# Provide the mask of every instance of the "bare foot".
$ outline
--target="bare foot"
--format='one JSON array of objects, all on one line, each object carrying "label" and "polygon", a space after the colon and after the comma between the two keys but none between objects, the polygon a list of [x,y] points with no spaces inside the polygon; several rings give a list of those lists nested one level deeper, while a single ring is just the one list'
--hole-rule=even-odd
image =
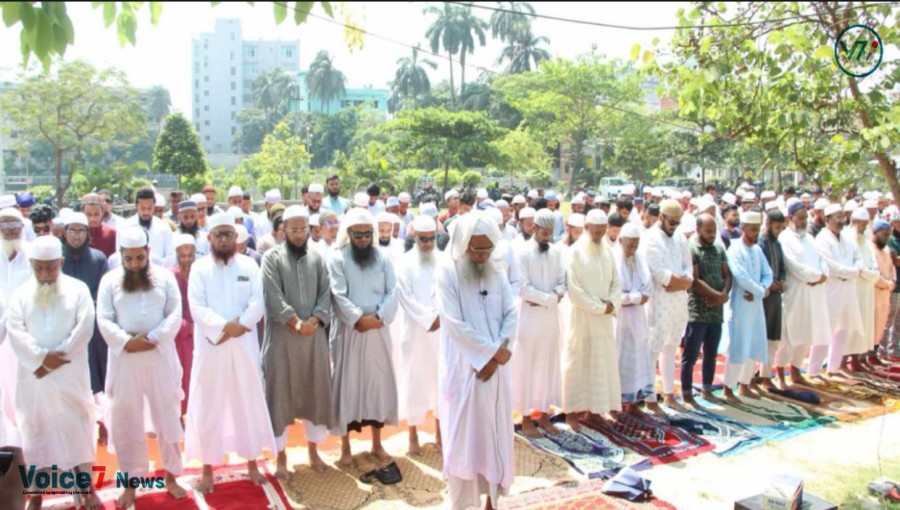
[{"label": "bare foot", "polygon": [[654,414],[658,416],[663,418],[667,417],[667,413],[661,408],[658,402],[646,402],[646,408]]},{"label": "bare foot", "polygon": [[247,462],[248,471],[248,475],[251,481],[258,485],[262,485],[266,482],[266,478],[263,474],[259,472],[256,460],[252,460]]},{"label": "bare foot", "polygon": [[106,427],[104,423],[98,421],[98,444],[104,446],[108,445],[108,432]]},{"label": "bare foot", "polygon": [[411,437],[409,444],[408,451],[408,455],[413,456],[417,456],[421,455],[421,448],[417,438],[414,441]]},{"label": "bare foot", "polygon": [[804,378],[797,367],[791,367],[791,371],[790,378],[792,384],[804,386],[809,386],[812,384]]},{"label": "bare foot", "polygon": [[738,391],[738,395],[749,398],[758,400],[760,397],[758,394],[752,391],[749,385],[739,384]]},{"label": "bare foot", "polygon": [[763,380],[760,387],[760,391],[763,390],[771,392],[773,389],[777,389],[777,388],[773,382],[772,379],[763,379]]},{"label": "bare foot", "polygon": [[685,406],[688,406],[699,409],[700,408],[700,404],[695,400],[692,394],[691,395],[687,395],[683,394],[682,397],[683,403],[684,401]]},{"label": "bare foot", "polygon": [[537,438],[541,437],[541,433],[537,429],[534,422],[530,416],[524,416],[522,420],[522,432],[526,437]]},{"label": "bare foot", "polygon": [[677,411],[681,412],[685,412],[688,410],[676,400],[673,394],[666,394],[664,398],[663,404]]},{"label": "bare foot", "polygon": [[117,499],[116,504],[116,508],[122,508],[127,509],[133,504],[135,497],[135,489],[129,487],[123,490],[122,494]]},{"label": "bare foot", "polygon": [[92,491],[85,499],[84,506],[86,510],[101,510],[103,505],[96,493]]},{"label": "bare foot", "polygon": [[353,468],[353,460],[352,455],[348,452],[342,452],[341,456],[336,465],[341,468]]},{"label": "bare foot", "polygon": [[373,445],[371,453],[377,457],[380,461],[385,462],[390,462],[394,460],[392,456],[380,445]]},{"label": "bare foot", "polygon": [[722,402],[717,396],[715,396],[711,390],[702,390],[701,393],[701,397],[706,400],[712,403],[717,404]]},{"label": "bare foot", "polygon": [[321,473],[327,469],[327,465],[321,458],[318,454],[316,448],[309,448],[309,459],[310,465],[316,472]]},{"label": "bare foot", "polygon": [[740,403],[740,399],[737,398],[731,388],[725,387],[723,391],[723,394],[726,401],[733,403]]},{"label": "bare foot", "polygon": [[204,466],[202,475],[199,482],[195,485],[195,489],[202,494],[211,494],[214,490],[214,483],[213,474],[211,466]]},{"label": "bare foot", "polygon": [[274,475],[276,479],[283,480],[287,480],[290,475],[287,465],[287,459],[286,452],[282,452],[277,453],[276,464],[276,471]]},{"label": "bare foot", "polygon": [[566,418],[566,424],[570,427],[572,431],[576,432],[580,432],[581,427],[577,413],[567,413]]},{"label": "bare foot", "polygon": [[42,506],[42,496],[33,496],[29,498],[26,510],[40,510]]},{"label": "bare foot", "polygon": [[187,492],[182,486],[178,484],[176,479],[174,475],[167,472],[165,477],[166,489],[167,493],[174,499],[181,499],[186,498]]},{"label": "bare foot", "polygon": [[559,432],[557,428],[552,424],[548,415],[543,413],[540,418],[538,423],[541,429],[545,430],[549,435],[556,436]]}]

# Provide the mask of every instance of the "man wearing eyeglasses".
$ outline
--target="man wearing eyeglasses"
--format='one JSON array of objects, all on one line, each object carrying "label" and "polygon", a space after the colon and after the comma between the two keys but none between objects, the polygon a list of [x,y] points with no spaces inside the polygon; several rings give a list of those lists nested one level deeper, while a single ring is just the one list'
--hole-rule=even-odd
[{"label": "man wearing eyeglasses", "polygon": [[111,191],[105,189],[99,191],[98,194],[104,200],[104,208],[103,212],[102,223],[116,229],[123,225],[125,218],[112,212],[114,200],[114,196]]},{"label": "man wearing eyeglasses", "polygon": [[209,218],[210,254],[197,260],[191,268],[188,285],[188,298],[194,323],[194,355],[190,385],[191,393],[185,420],[185,460],[200,459],[204,465],[201,479],[196,489],[204,494],[213,491],[213,465],[221,464],[226,453],[233,452],[248,460],[248,474],[253,483],[262,484],[266,480],[257,467],[257,459],[265,449],[275,453],[276,447],[260,371],[260,352],[256,326],[266,312],[260,270],[252,259],[236,253],[236,231],[233,217],[222,212]]},{"label": "man wearing eyeglasses", "polygon": [[385,424],[396,425],[398,420],[397,385],[392,362],[390,326],[398,310],[395,274],[392,263],[375,248],[373,241],[376,231],[375,220],[365,208],[353,208],[342,219],[342,229],[328,263],[335,317],[330,333],[334,364],[332,387],[333,406],[336,419],[331,430],[333,434],[342,436],[342,453],[338,465],[349,468],[353,462],[349,439],[350,431],[361,432],[363,427],[370,426],[372,431],[372,452],[378,460],[387,466],[393,459],[382,446],[381,431]]}]

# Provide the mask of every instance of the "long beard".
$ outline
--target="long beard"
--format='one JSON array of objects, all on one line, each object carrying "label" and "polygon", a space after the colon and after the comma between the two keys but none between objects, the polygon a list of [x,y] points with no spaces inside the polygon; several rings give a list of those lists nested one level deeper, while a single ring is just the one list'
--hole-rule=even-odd
[{"label": "long beard", "polygon": [[379,245],[383,247],[387,247],[390,246],[391,239],[390,237],[386,239],[383,239],[379,238]]},{"label": "long beard", "polygon": [[351,257],[354,262],[362,268],[364,269],[373,265],[376,260],[376,248],[371,244],[364,248],[359,248],[355,245],[351,243]]},{"label": "long beard", "polygon": [[476,264],[467,259],[462,262],[462,266],[460,269],[460,275],[463,281],[472,286],[480,286],[491,276],[492,272],[490,269],[492,262],[489,260],[482,264]]},{"label": "long beard", "polygon": [[875,243],[879,250],[883,250],[887,245],[887,242],[882,242],[881,240],[877,239],[876,238]]},{"label": "long beard", "polygon": [[286,240],[284,244],[286,247],[289,253],[299,258],[306,256],[307,252],[308,240],[301,245],[296,245],[288,240]]},{"label": "long beard", "polygon": [[37,287],[35,292],[34,301],[35,307],[39,309],[47,309],[56,304],[61,297],[58,281],[51,283],[45,283],[37,282]]},{"label": "long beard", "polygon": [[434,249],[426,251],[422,250],[416,245],[414,248],[418,256],[420,266],[428,267],[433,266],[434,262]]},{"label": "long beard", "polygon": [[329,197],[337,199],[340,193],[340,190],[334,191],[330,191],[329,189]]},{"label": "long beard", "polygon": [[127,293],[141,292],[150,290],[152,286],[151,278],[149,273],[150,269],[149,263],[143,268],[136,271],[125,269],[122,282],[123,290]]},{"label": "long beard", "polygon": [[566,244],[569,246],[573,245],[577,240],[572,235],[568,235]]},{"label": "long beard", "polygon": [[0,241],[0,246],[2,246],[3,253],[9,258],[20,251],[22,244],[21,238],[10,240],[3,237]]},{"label": "long beard", "polygon": [[538,242],[539,253],[545,253],[549,251],[550,247],[550,243],[548,242]]},{"label": "long beard", "polygon": [[196,222],[192,227],[187,227],[181,223],[179,226],[179,231],[184,234],[188,234],[196,238],[200,228],[199,223],[200,222]]},{"label": "long beard", "polygon": [[153,219],[152,215],[150,218],[145,221],[142,217],[138,217],[138,222],[140,226],[147,230],[149,230],[151,227]]},{"label": "long beard", "polygon": [[212,248],[211,252],[216,260],[221,262],[226,265],[229,263],[236,253],[236,249],[234,245],[229,249],[225,250],[221,250],[214,248]]}]

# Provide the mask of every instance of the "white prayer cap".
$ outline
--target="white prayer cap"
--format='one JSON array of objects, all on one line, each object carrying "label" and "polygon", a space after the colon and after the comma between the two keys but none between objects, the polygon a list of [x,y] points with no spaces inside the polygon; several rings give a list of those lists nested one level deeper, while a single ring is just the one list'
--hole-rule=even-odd
[{"label": "white prayer cap", "polygon": [[741,187],[740,187],[735,191],[735,195],[737,199],[738,198],[742,199],[745,194],[746,194],[746,190]]},{"label": "white prayer cap", "polygon": [[130,225],[118,234],[119,239],[118,243],[120,247],[124,249],[137,248],[143,248],[148,246],[149,240],[149,236],[146,230],[142,227],[138,225]]},{"label": "white prayer cap", "polygon": [[366,208],[356,207],[351,209],[345,214],[341,220],[340,230],[337,238],[335,242],[336,248],[340,249],[347,245],[350,241],[349,228],[360,225],[371,225],[377,234],[377,228],[373,216]]},{"label": "white prayer cap", "polygon": [[369,206],[369,196],[363,192],[359,192],[354,195],[353,205],[356,207],[360,207],[364,208]]},{"label": "white prayer cap", "polygon": [[900,214],[900,209],[895,205],[891,205],[886,207],[882,213],[883,217],[893,222],[892,217],[896,214]]},{"label": "white prayer cap", "polygon": [[652,194],[655,188],[651,186],[647,186],[643,187],[643,194]]},{"label": "white prayer cap", "polygon": [[567,224],[572,227],[580,228],[584,228],[585,219],[585,215],[580,213],[573,213],[568,216],[567,220]]},{"label": "white prayer cap", "polygon": [[424,215],[420,215],[415,218],[413,223],[413,227],[415,232],[419,233],[436,232],[436,223],[434,218]]},{"label": "white prayer cap", "polygon": [[686,190],[682,192],[682,198],[692,198],[693,195],[691,191],[687,190]]},{"label": "white prayer cap", "polygon": [[16,219],[20,221],[24,221],[24,218],[19,210],[12,207],[7,207],[0,210],[0,218],[12,218]]},{"label": "white prayer cap", "polygon": [[17,204],[15,196],[11,194],[8,194],[0,196],[0,209],[10,208],[14,208]]},{"label": "white prayer cap", "polygon": [[63,258],[62,247],[61,241],[53,235],[49,236],[40,236],[30,243],[29,256],[30,260],[45,261],[51,261],[58,260]]},{"label": "white prayer cap", "polygon": [[453,189],[447,191],[444,195],[444,201],[448,201],[453,198],[458,198],[459,194],[457,190]]},{"label": "white prayer cap", "polygon": [[535,226],[542,228],[554,228],[556,218],[554,213],[549,209],[545,208],[536,212],[535,217]]},{"label": "white prayer cap", "polygon": [[829,204],[829,203],[828,199],[824,198],[819,198],[821,199],[816,200],[814,204],[814,209],[817,210],[822,210],[824,211]]},{"label": "white prayer cap", "polygon": [[483,200],[488,198],[488,194],[487,190],[482,188],[477,191],[476,196],[479,199]]},{"label": "white prayer cap", "polygon": [[236,243],[241,244],[246,243],[250,237],[249,233],[247,229],[244,225],[235,225],[235,229],[237,238]]},{"label": "white prayer cap", "polygon": [[736,205],[736,195],[733,194],[729,192],[727,192],[722,196],[721,201],[722,201],[730,205]]},{"label": "white prayer cap", "polygon": [[690,214],[685,214],[682,218],[678,228],[679,231],[683,233],[692,233],[696,232],[696,227],[697,223],[695,215]]},{"label": "white prayer cap", "polygon": [[410,203],[411,201],[411,197],[409,193],[405,192],[401,192],[398,196],[398,201],[401,203]]},{"label": "white prayer cap", "polygon": [[265,202],[271,204],[277,203],[281,202],[282,198],[281,193],[279,189],[271,189],[265,193]]},{"label": "white prayer cap", "polygon": [[746,192],[742,198],[742,202],[755,202],[757,198],[754,192]]},{"label": "white prayer cap", "polygon": [[419,209],[419,214],[425,216],[433,218],[438,216],[439,211],[435,203],[431,202],[426,202],[428,203],[420,204]]},{"label": "white prayer cap", "polygon": [[399,201],[396,197],[389,197],[386,204],[386,207],[399,207],[400,202]]},{"label": "white prayer cap", "polygon": [[855,210],[859,207],[858,203],[854,200],[851,199],[844,204],[843,210],[846,212],[851,212]]},{"label": "white prayer cap", "polygon": [[763,199],[772,199],[776,198],[775,192],[772,190],[765,190],[761,193],[760,198]]},{"label": "white prayer cap", "polygon": [[226,213],[219,213],[215,214],[208,218],[207,223],[208,229],[210,232],[216,228],[221,227],[229,227],[233,229],[235,226],[234,218],[230,215]]},{"label": "white prayer cap", "polygon": [[708,202],[714,203],[715,201],[713,196],[709,193],[705,193],[701,198],[704,200],[706,200]]},{"label": "white prayer cap", "polygon": [[527,198],[533,199],[537,199],[539,198],[539,194],[537,190],[535,189],[530,189],[527,194]]},{"label": "white prayer cap", "polygon": [[304,207],[299,205],[290,205],[284,212],[282,216],[282,220],[286,222],[286,221],[297,218],[309,218],[308,210]]},{"label": "white prayer cap", "polygon": [[485,212],[488,218],[489,218],[493,221],[499,225],[503,223],[503,215],[498,209],[494,208],[488,208]]},{"label": "white prayer cap", "polygon": [[244,218],[244,214],[241,208],[236,206],[232,206],[227,210],[226,214],[230,215],[234,220],[240,219]]},{"label": "white prayer cap", "polygon": [[870,200],[875,199],[875,196],[874,192],[870,191],[867,191],[863,193],[863,199],[866,200]]},{"label": "white prayer cap", "polygon": [[863,221],[867,222],[870,221],[869,215],[865,208],[857,208],[852,212],[851,217],[851,221]]},{"label": "white prayer cap", "polygon": [[489,218],[484,211],[474,211],[461,217],[454,222],[454,231],[451,238],[450,255],[453,260],[457,260],[467,252],[472,236],[486,235],[495,246],[502,238],[498,224]]},{"label": "white prayer cap", "polygon": [[489,198],[482,200],[481,204],[480,205],[483,209],[486,208],[495,208],[496,206],[493,200]]},{"label": "white prayer cap", "polygon": [[812,198],[812,197],[809,193],[805,192],[799,197],[803,200],[811,200]]},{"label": "white prayer cap", "polygon": [[190,200],[196,204],[206,203],[207,201],[205,195],[198,193],[196,194],[191,195]]},{"label": "white prayer cap", "polygon": [[828,204],[824,209],[824,213],[826,217],[830,216],[836,213],[838,213],[842,211],[840,204]]},{"label": "white prayer cap", "polygon": [[608,225],[608,219],[606,213],[600,209],[592,209],[587,213],[585,220],[585,225]]},{"label": "white prayer cap", "polygon": [[243,197],[243,191],[241,187],[237,186],[231,186],[228,191],[227,198],[242,197]]},{"label": "white prayer cap", "polygon": [[657,188],[653,188],[651,191],[651,196],[655,198],[662,198],[663,193],[661,192],[663,191]]},{"label": "white prayer cap", "polygon": [[714,208],[715,207],[715,203],[711,200],[705,199],[706,198],[701,198],[697,207],[699,211],[705,211],[710,208]]},{"label": "white prayer cap", "polygon": [[863,208],[868,209],[877,209],[878,205],[878,203],[876,199],[868,199],[870,200],[865,200],[863,204]]},{"label": "white prayer cap", "polygon": [[[59,213],[57,217],[63,220],[64,221],[68,216],[74,212],[71,208],[66,207],[61,209],[60,209]],[[1,215],[0,215],[1,218],[3,216]]]},{"label": "white prayer cap", "polygon": [[746,211],[742,213],[740,218],[741,224],[748,225],[758,225],[762,223],[762,215],[758,212],[750,210],[752,211]]},{"label": "white prayer cap", "polygon": [[381,212],[376,215],[376,223],[393,223],[393,219],[391,218],[392,214],[390,213],[385,212]]},{"label": "white prayer cap", "polygon": [[308,189],[308,193],[324,193],[324,188],[322,184],[316,183],[314,183],[309,185]]},{"label": "white prayer cap", "polygon": [[584,196],[582,193],[578,193],[571,201],[571,205],[584,205]]},{"label": "white prayer cap", "polygon": [[519,217],[520,221],[521,219],[534,218],[536,214],[536,212],[534,208],[530,207],[526,207],[519,211]]},{"label": "white prayer cap", "polygon": [[512,201],[512,205],[523,204],[527,203],[526,202],[526,198],[522,195],[518,195],[514,196]]},{"label": "white prayer cap", "polygon": [[619,234],[619,239],[631,238],[635,238],[640,239],[642,231],[641,227],[636,224],[632,222],[626,222],[625,226],[623,226]]},{"label": "white prayer cap", "polygon": [[765,204],[765,211],[770,211],[768,210],[774,209],[778,207],[778,204],[774,201],[770,201]]},{"label": "white prayer cap", "polygon": [[166,200],[163,194],[159,193],[155,193],[155,207],[165,207],[166,205]]},{"label": "white prayer cap", "polygon": [[501,199],[497,201],[494,204],[497,209],[508,209],[510,206],[509,202],[505,200]]},{"label": "white prayer cap", "polygon": [[196,242],[194,236],[187,234],[182,233],[175,236],[173,241],[174,249],[176,250],[181,247],[187,245],[195,246]]},{"label": "white prayer cap", "polygon": [[785,203],[785,208],[786,210],[790,210],[790,209],[793,204],[802,203],[801,200],[795,197],[790,197]]},{"label": "white prayer cap", "polygon": [[74,224],[80,225],[89,226],[89,223],[87,219],[85,214],[80,212],[73,212],[69,214],[64,219],[64,223],[66,226]]},{"label": "white prayer cap", "polygon": [[316,226],[316,227],[320,226],[320,216],[317,212],[317,214],[314,214],[309,217],[309,226]]},{"label": "white prayer cap", "polygon": [[697,198],[691,198],[689,202],[690,205],[695,207],[699,207],[701,200]]}]

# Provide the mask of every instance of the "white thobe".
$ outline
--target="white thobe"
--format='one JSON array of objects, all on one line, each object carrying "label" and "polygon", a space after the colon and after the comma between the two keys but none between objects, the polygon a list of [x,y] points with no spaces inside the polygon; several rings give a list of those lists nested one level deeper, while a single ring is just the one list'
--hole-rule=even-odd
[{"label": "white thobe", "polygon": [[398,215],[401,221],[401,225],[399,235],[399,239],[405,240],[409,229],[409,225],[414,221],[414,216],[412,211],[407,210],[407,213],[404,215]]},{"label": "white thobe", "polygon": [[[0,407],[0,444],[5,445],[18,445],[19,442],[16,436],[13,443],[14,436],[19,435],[14,430],[13,423],[9,417],[3,412],[3,408]],[[2,348],[6,338],[6,311],[7,305],[5,295],[0,292],[0,348]],[[3,388],[0,384],[0,406],[4,402]]]},{"label": "white thobe", "polygon": [[[90,384],[87,346],[93,333],[95,315],[92,297],[87,285],[61,273],[57,280],[60,294],[57,302],[43,309],[36,308],[34,301],[38,281],[32,280],[23,285],[11,296],[7,312],[7,326],[9,341],[18,360],[15,405],[25,458],[38,469],[56,465],[61,470],[70,470],[76,466],[95,462],[94,436],[95,412]],[[59,352],[70,362],[55,369],[40,379],[33,375],[50,352]]]},{"label": "white thobe", "polygon": [[395,265],[399,259],[404,253],[404,243],[395,238],[392,237],[388,246],[382,246],[379,241],[375,243],[378,250],[381,253],[385,260],[389,261],[393,265]]},{"label": "white thobe", "polygon": [[414,248],[402,256],[396,267],[398,295],[403,315],[403,326],[400,338],[397,371],[400,419],[405,419],[411,427],[423,424],[428,411],[436,412],[438,405],[438,379],[439,331],[428,332],[438,316],[435,283],[436,266],[441,255],[437,250],[433,251],[435,259],[430,266],[421,263],[418,248]]},{"label": "white thobe", "polygon": [[[173,232],[169,225],[157,217],[153,216],[151,220],[151,226],[148,230],[149,236],[149,245],[151,256],[151,261],[168,269],[174,268],[177,264],[173,241]],[[138,214],[116,224],[117,238],[117,246],[121,245],[118,238],[126,227],[136,225],[140,225]]]},{"label": "white thobe", "polygon": [[516,238],[517,232],[516,228],[506,223],[501,230],[503,237],[506,241],[511,242]]},{"label": "white thobe", "polygon": [[[264,449],[277,452],[263,386],[257,324],[263,317],[265,310],[260,269],[252,258],[237,254],[226,266],[209,255],[195,262],[191,270],[188,287],[188,299],[194,322],[194,349],[185,432],[185,458],[200,459],[206,464],[219,464],[227,452],[232,451],[246,459],[256,459]],[[225,324],[236,319],[248,331],[239,337],[220,342]]]},{"label": "white thobe", "polygon": [[[830,373],[836,373],[839,369],[839,365],[847,347],[858,341],[855,337],[863,335],[856,282],[860,275],[859,258],[853,243],[834,235],[829,228],[825,228],[818,235],[815,242],[829,269],[829,278],[825,284],[828,307],[828,314],[831,324],[832,333],[828,367]],[[816,356],[815,348],[811,353],[810,368],[812,374],[816,376],[822,357]]]},{"label": "white thobe", "polygon": [[516,308],[515,299],[504,272],[488,271],[480,281],[470,282],[458,277],[465,260],[457,262],[447,257],[438,269],[437,288],[441,321],[440,336],[441,346],[440,369],[440,420],[445,475],[449,481],[453,509],[480,506],[479,493],[488,492],[495,506],[499,495],[506,494],[515,477],[513,415],[511,389],[511,371],[508,365],[499,366],[491,378],[484,382],[477,380],[476,375],[494,356],[505,340],[512,339],[516,326]]},{"label": "white thobe", "polygon": [[876,334],[875,329],[875,283],[881,278],[876,258],[872,248],[871,234],[858,234],[854,226],[850,226],[842,231],[842,237],[854,245],[859,258],[858,262],[861,276],[857,279],[856,285],[857,295],[862,323],[863,334],[855,336],[853,340],[845,346],[845,355],[862,354],[868,352],[875,343]]},{"label": "white thobe", "polygon": [[492,259],[505,273],[514,295],[519,295],[523,284],[523,280],[520,267],[520,254],[525,248],[525,243],[517,246],[505,240],[500,239],[491,255]]},{"label": "white thobe", "polygon": [[513,408],[526,417],[532,409],[547,412],[551,406],[559,406],[562,400],[561,375],[562,325],[559,314],[559,298],[566,294],[566,277],[562,251],[556,244],[550,244],[548,251],[540,254],[538,242],[532,241],[526,244],[520,256],[520,268],[522,277],[520,314],[516,339],[516,356],[512,358],[513,378]]},{"label": "white thobe", "polygon": [[785,291],[783,295],[783,306],[782,339],[792,348],[814,345],[828,345],[831,338],[830,322],[824,319],[829,312],[825,284],[809,285],[818,281],[822,275],[829,277],[828,266],[818,249],[812,236],[806,233],[800,237],[792,228],[787,228],[780,234],[778,239],[782,247],[787,277]]},{"label": "white thobe", "polygon": [[651,394],[654,381],[654,361],[650,350],[649,329],[646,311],[646,304],[641,304],[643,296],[652,297],[654,283],[642,253],[636,253],[630,260],[626,259],[621,249],[617,249],[616,256],[621,283],[622,299],[616,322],[616,341],[621,390],[623,397],[627,396],[632,402],[641,397],[640,393]]},{"label": "white thobe", "polygon": [[[4,416],[10,428],[10,432],[15,432],[16,417],[14,400],[16,392],[16,370],[17,362],[16,357],[9,342],[0,342],[0,415]],[[24,241],[21,247],[12,260],[0,253],[0,292],[8,301],[13,292],[32,277],[32,268],[27,255],[28,244]],[[17,434],[13,434],[9,439],[12,443],[19,444]]]},{"label": "white thobe", "polygon": [[[105,275],[99,285],[97,305],[97,320],[100,331],[108,346],[108,363],[105,393],[109,400],[106,423],[109,429],[110,444],[118,457],[120,470],[137,477],[146,474],[149,469],[144,416],[145,401],[157,435],[166,471],[178,475],[181,471],[181,459],[178,444],[184,437],[181,424],[182,370],[174,342],[181,326],[182,312],[181,295],[173,273],[159,266],[153,266],[150,270],[152,285],[150,290],[127,293],[123,288],[124,269],[120,268]],[[155,349],[143,352],[129,353],[124,350],[126,344],[136,334],[145,334],[147,339],[157,345]]]}]

